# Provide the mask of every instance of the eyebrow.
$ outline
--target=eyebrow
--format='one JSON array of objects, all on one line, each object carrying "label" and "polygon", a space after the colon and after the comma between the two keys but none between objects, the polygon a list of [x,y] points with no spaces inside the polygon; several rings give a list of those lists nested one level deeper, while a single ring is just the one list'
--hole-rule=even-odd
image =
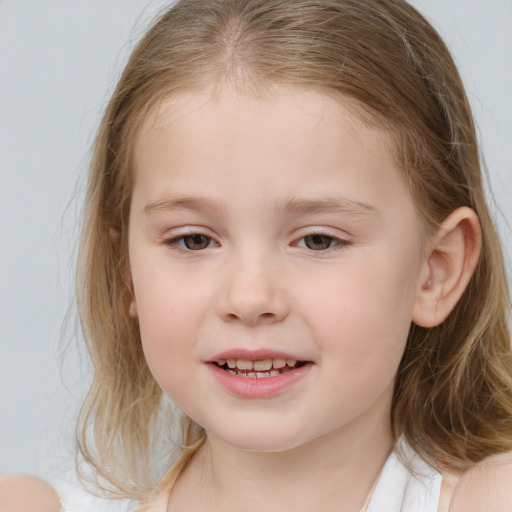
[{"label": "eyebrow", "polygon": [[296,198],[291,198],[283,204],[276,204],[276,213],[301,214],[338,213],[360,215],[374,215],[378,213],[376,209],[370,205],[343,197],[333,197],[319,200],[315,200]]},{"label": "eyebrow", "polygon": [[[343,197],[335,197],[318,200],[298,198],[291,198],[282,202],[276,202],[274,205],[274,210],[276,214],[300,214],[305,215],[309,214],[334,213],[356,215],[375,215],[379,212],[372,206],[362,202],[356,201]],[[144,209],[144,214],[150,214],[158,212],[164,212],[180,210],[189,210],[202,212],[208,211],[220,214],[225,213],[227,209],[226,205],[201,196],[171,196],[154,201],[147,204]]]},{"label": "eyebrow", "polygon": [[144,209],[144,214],[149,214],[158,212],[182,210],[207,211],[212,211],[220,214],[225,212],[226,208],[224,205],[206,198],[198,196],[173,196],[161,199],[160,199],[147,204]]}]

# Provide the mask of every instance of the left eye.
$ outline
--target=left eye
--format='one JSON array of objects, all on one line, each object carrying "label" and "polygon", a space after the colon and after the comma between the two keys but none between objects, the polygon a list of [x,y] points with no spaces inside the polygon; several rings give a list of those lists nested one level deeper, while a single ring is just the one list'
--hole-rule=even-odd
[{"label": "left eye", "polygon": [[321,251],[329,249],[335,246],[340,245],[341,240],[324,234],[312,234],[302,238],[297,245],[300,247],[304,247],[316,251]]}]

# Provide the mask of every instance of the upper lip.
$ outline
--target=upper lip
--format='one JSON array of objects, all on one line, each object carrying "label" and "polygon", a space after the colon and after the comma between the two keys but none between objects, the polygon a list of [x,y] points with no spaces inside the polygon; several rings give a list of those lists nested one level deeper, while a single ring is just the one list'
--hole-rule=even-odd
[{"label": "upper lip", "polygon": [[263,349],[252,350],[239,348],[241,349],[235,349],[227,350],[218,354],[211,358],[208,362],[215,362],[221,360],[243,360],[256,361],[270,359],[280,359],[300,361],[307,361],[307,359],[301,358],[294,354],[279,351]]}]

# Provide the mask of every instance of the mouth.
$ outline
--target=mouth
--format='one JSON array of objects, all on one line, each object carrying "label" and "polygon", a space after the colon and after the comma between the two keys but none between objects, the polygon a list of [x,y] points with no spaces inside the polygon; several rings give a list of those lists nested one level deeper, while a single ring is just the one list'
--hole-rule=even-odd
[{"label": "mouth", "polygon": [[293,355],[280,352],[265,350],[249,351],[240,349],[230,351],[217,355],[208,362],[214,378],[228,393],[237,397],[253,399],[268,398],[282,395],[286,390],[301,389],[294,387],[310,373],[315,363],[308,360],[302,360]]},{"label": "mouth", "polygon": [[279,358],[274,359],[251,360],[247,359],[220,359],[216,361],[212,361],[212,364],[231,375],[248,378],[264,379],[265,378],[276,377],[291,372],[300,368],[307,364],[307,361],[301,361]]}]

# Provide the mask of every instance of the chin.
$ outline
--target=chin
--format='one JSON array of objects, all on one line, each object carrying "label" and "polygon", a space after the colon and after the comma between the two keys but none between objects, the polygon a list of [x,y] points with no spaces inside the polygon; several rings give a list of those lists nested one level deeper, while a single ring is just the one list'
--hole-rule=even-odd
[{"label": "chin", "polygon": [[[231,429],[222,431],[212,431],[213,435],[225,443],[239,450],[251,452],[270,453],[284,452],[292,449],[302,444],[297,435],[293,432],[291,428],[282,426],[274,426],[257,424],[248,426],[244,428]],[[207,428],[207,435],[210,433]]]}]

